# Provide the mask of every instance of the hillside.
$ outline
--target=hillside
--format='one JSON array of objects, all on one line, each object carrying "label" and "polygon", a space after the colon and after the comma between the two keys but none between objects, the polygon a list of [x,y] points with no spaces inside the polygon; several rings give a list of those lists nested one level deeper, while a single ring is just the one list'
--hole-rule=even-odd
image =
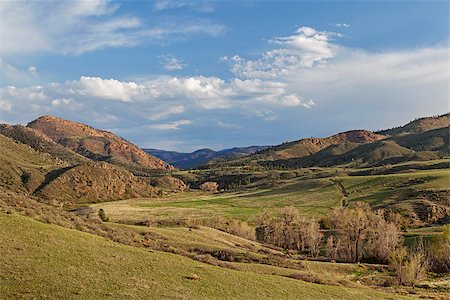
[{"label": "hillside", "polygon": [[121,299],[125,298],[142,299],[229,299],[234,298],[257,299],[296,299],[300,298],[305,299],[389,299],[393,296],[366,288],[350,288],[339,286],[321,285],[269,274],[260,274],[249,271],[236,271],[194,261],[177,255],[125,246],[90,234],[41,223],[22,216],[0,213],[0,247],[3,253],[0,257],[1,275],[0,295],[7,298],[42,298],[61,299],[74,298],[93,299],[104,298]]},{"label": "hillside", "polygon": [[[135,197],[149,197],[153,195],[153,190],[151,186],[124,169],[105,162],[100,163],[88,162],[73,166],[61,160],[58,156],[53,157],[46,153],[37,151],[27,145],[18,143],[10,138],[0,134],[0,191],[10,191],[21,194],[34,195],[47,200],[56,200],[67,205],[85,202],[94,202],[107,201]],[[69,154],[68,158],[77,157],[76,153],[65,152],[48,141],[44,146],[50,146],[49,150],[57,150],[58,154]],[[32,141],[47,141],[43,138]]]},{"label": "hillside", "polygon": [[30,128],[25,127],[21,125],[14,125],[0,124],[0,134],[11,138],[20,143],[25,144],[37,151],[47,153],[51,156],[72,165],[79,164],[90,160],[61,145],[55,142],[43,133],[37,130]]},{"label": "hillside", "polygon": [[67,206],[74,204],[98,202],[111,201],[139,197],[150,197],[154,194],[153,190],[149,184],[141,180],[126,170],[108,163],[92,163],[79,165],[71,168],[61,169],[47,175],[46,180],[34,193],[38,197],[48,200],[56,200],[62,202]]},{"label": "hillside", "polygon": [[415,133],[422,133],[428,131],[445,127],[448,127],[450,124],[450,113],[437,116],[420,118],[410,122],[403,126],[392,128],[393,129],[382,130],[376,133],[392,136]]},{"label": "hillside", "polygon": [[184,169],[194,168],[199,166],[204,165],[216,160],[223,160],[236,158],[243,157],[268,148],[268,146],[252,146],[248,147],[237,147],[216,151],[209,149],[202,149],[195,151],[191,153],[182,153],[174,151],[168,151],[153,149],[144,149],[144,151],[163,160],[164,161],[176,167]]},{"label": "hillside", "polygon": [[99,161],[106,161],[124,166],[130,168],[136,167],[140,168],[157,169],[167,170],[173,168],[161,160],[144,152],[143,150],[131,143],[109,132],[95,129],[84,124],[79,123],[48,116],[43,116],[29,123],[27,127],[40,131],[54,141],[85,157]]},{"label": "hillside", "polygon": [[41,183],[45,179],[45,175],[52,170],[58,168],[66,166],[64,165],[58,165],[58,161],[46,154],[38,152],[26,145],[20,144],[11,139],[0,134],[0,190],[7,190],[19,193],[32,193]]},{"label": "hillside", "polygon": [[296,141],[285,143],[262,152],[259,156],[265,158],[274,160],[306,157],[330,146],[347,143],[362,144],[370,143],[385,138],[385,136],[364,130],[354,130],[340,133],[324,138],[307,138]]}]

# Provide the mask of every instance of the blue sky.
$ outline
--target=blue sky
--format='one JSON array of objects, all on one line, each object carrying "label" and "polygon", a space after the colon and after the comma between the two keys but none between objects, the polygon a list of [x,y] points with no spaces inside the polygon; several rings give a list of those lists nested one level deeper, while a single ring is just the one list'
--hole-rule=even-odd
[{"label": "blue sky", "polygon": [[143,147],[185,151],[206,147],[218,150],[226,147],[271,144],[312,136],[324,136],[350,129],[379,129],[399,125],[417,117],[448,112],[448,81],[449,5],[447,1],[314,1],[131,1],[121,2],[97,0],[76,2],[34,1],[0,1],[0,122],[24,124],[41,115],[47,114],[82,122],[100,128],[110,130]]}]

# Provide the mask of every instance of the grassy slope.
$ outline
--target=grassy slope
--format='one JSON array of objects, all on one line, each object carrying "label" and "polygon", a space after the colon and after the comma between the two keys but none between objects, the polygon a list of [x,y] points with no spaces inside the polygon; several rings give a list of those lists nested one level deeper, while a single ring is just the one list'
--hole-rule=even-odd
[{"label": "grassy slope", "polygon": [[[34,297],[63,299],[78,298],[110,298],[121,299],[129,297],[147,299],[208,299],[215,298],[228,299],[232,298],[249,299],[299,299],[358,299],[392,298],[388,295],[364,288],[355,289],[313,284],[277,276],[230,270],[204,264],[171,254],[148,251],[114,243],[108,240],[80,232],[38,222],[21,216],[0,214],[0,247],[2,255],[0,255],[0,296],[7,298]],[[194,273],[198,274],[201,279],[193,280],[185,278]]]}]

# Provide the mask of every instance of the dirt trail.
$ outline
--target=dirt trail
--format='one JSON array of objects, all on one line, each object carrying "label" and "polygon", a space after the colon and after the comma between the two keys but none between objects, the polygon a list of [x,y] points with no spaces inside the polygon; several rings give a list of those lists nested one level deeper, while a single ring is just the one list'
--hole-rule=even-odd
[{"label": "dirt trail", "polygon": [[337,187],[340,192],[344,198],[343,202],[342,200],[342,205],[345,206],[348,204],[348,198],[349,194],[346,189],[342,183],[342,181],[331,179],[330,179]]}]

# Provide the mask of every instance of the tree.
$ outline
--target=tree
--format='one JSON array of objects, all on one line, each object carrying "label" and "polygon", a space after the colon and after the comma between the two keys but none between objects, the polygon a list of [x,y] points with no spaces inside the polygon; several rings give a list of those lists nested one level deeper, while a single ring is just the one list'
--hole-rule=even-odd
[{"label": "tree", "polygon": [[320,251],[320,246],[323,236],[319,224],[315,220],[311,220],[301,216],[298,210],[295,207],[289,206],[281,209],[278,218],[267,223],[265,216],[261,216],[257,219],[264,219],[264,222],[260,221],[264,227],[264,229],[258,229],[259,235],[264,234],[265,238],[264,237],[265,242],[271,243],[283,248],[287,249],[303,251],[307,251],[310,255],[315,257],[319,255]]},{"label": "tree", "polygon": [[333,239],[328,242],[329,246],[337,249],[329,249],[328,253],[333,254],[338,260],[345,261],[358,262],[364,258],[374,258],[382,262],[387,262],[389,255],[398,246],[401,240],[401,234],[396,224],[386,221],[384,211],[380,210],[375,212],[370,209],[370,206],[364,203],[356,203],[354,208],[348,208],[340,207],[331,211],[327,219],[330,225],[332,231]]}]

